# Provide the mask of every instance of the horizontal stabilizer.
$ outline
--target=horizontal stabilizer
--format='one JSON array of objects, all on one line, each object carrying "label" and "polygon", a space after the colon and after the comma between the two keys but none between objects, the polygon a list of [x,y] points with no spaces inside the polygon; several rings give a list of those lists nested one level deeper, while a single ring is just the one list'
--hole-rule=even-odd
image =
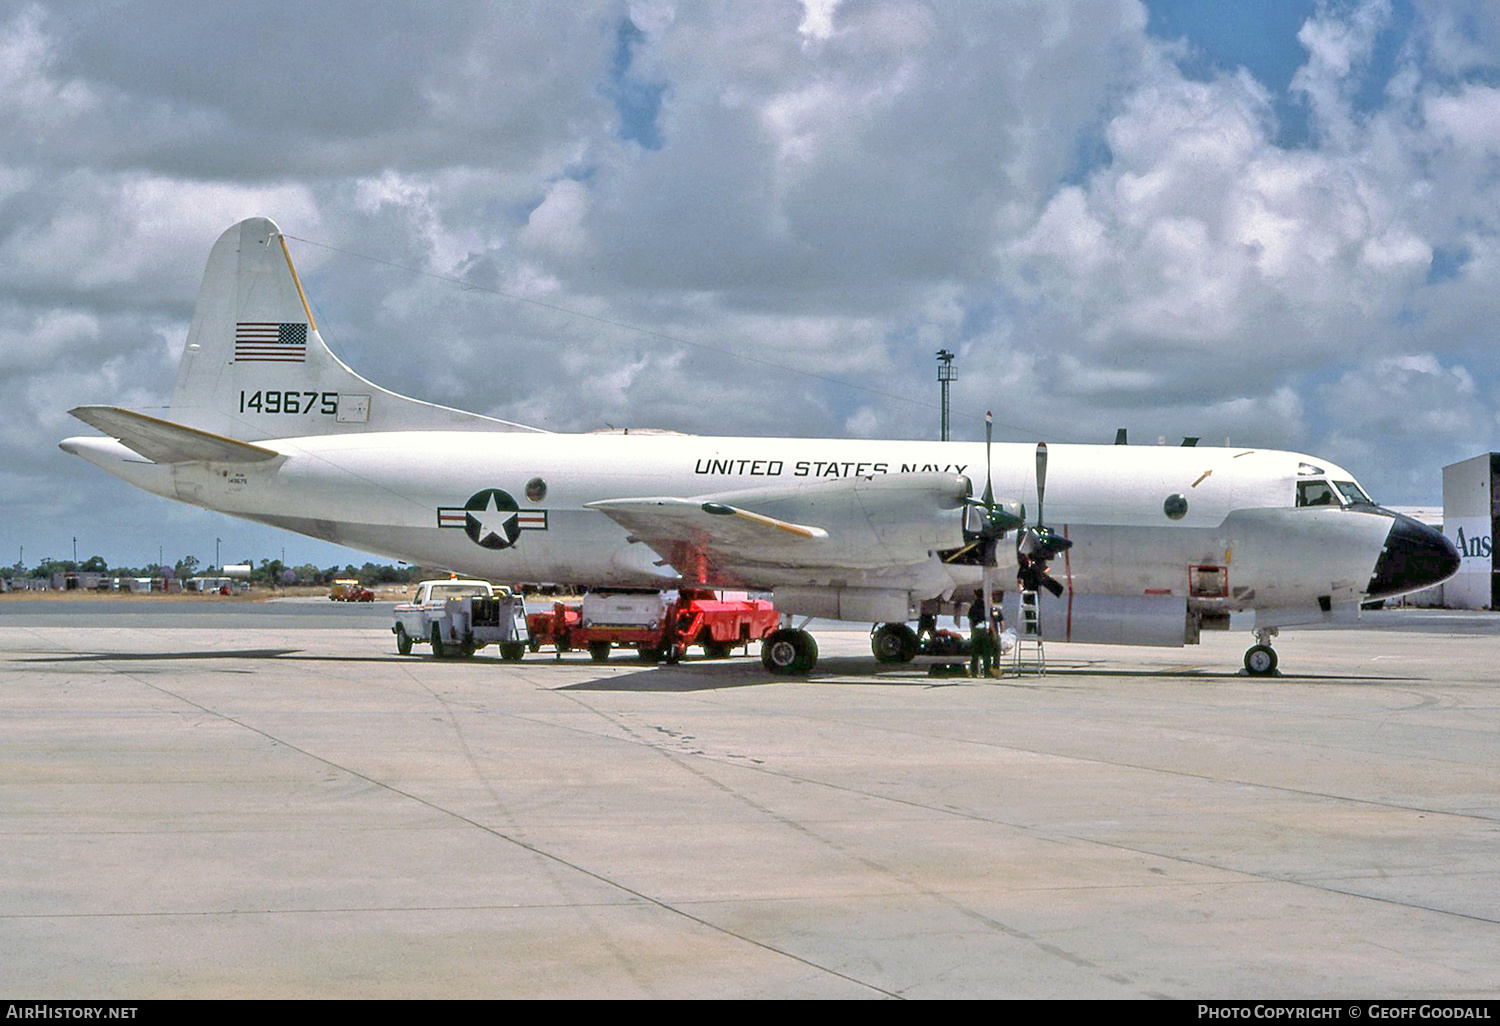
[{"label": "horizontal stabilizer", "polygon": [[80,406],[69,411],[73,416],[117,439],[128,448],[157,463],[167,464],[196,461],[238,463],[261,462],[276,458],[280,454],[273,450],[120,408],[104,406]]}]

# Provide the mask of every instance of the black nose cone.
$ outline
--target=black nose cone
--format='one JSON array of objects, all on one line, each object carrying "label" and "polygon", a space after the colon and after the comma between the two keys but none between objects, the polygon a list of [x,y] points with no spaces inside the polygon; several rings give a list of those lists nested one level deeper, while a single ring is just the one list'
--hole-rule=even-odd
[{"label": "black nose cone", "polygon": [[1410,592],[1441,582],[1454,574],[1460,566],[1460,556],[1455,546],[1437,530],[1404,515],[1392,514],[1393,523],[1371,579],[1368,594],[1370,598],[1385,598]]}]

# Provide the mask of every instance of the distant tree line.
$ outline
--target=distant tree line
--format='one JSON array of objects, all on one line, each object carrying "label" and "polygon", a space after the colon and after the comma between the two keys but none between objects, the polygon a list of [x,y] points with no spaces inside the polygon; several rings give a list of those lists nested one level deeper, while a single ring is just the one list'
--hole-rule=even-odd
[{"label": "distant tree line", "polygon": [[[240,562],[251,566],[250,583],[267,587],[277,587],[295,584],[310,585],[330,585],[338,578],[356,578],[365,584],[411,584],[433,576],[433,572],[416,566],[397,566],[367,562],[359,567],[350,564],[320,568],[308,563],[293,567],[284,566],[281,560],[263,559],[257,565],[249,558]],[[153,564],[137,567],[109,566],[103,557],[96,555],[82,561],[44,559],[29,570],[18,563],[11,568],[9,576],[48,579],[59,573],[98,573],[118,577],[162,577],[183,580],[200,575],[223,576],[219,569],[202,566],[195,556],[186,556],[169,565]]]}]

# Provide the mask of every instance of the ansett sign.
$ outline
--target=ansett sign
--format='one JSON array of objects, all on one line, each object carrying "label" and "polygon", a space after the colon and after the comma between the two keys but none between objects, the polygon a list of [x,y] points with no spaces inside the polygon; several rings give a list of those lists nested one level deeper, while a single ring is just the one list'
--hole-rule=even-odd
[{"label": "ansett sign", "polygon": [[1474,572],[1489,573],[1493,567],[1492,525],[1488,518],[1455,518],[1451,525],[1445,525],[1445,533],[1451,532],[1449,537],[1459,551],[1462,559],[1459,573]]},{"label": "ansett sign", "polygon": [[1490,535],[1471,535],[1466,537],[1461,527],[1457,533],[1456,544],[1464,558],[1479,557],[1489,558],[1492,553],[1492,541]]}]

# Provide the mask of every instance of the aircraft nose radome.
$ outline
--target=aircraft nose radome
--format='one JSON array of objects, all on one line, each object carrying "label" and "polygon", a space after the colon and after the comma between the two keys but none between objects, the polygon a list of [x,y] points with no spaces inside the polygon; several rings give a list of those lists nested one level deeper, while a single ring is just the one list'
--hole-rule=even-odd
[{"label": "aircraft nose radome", "polygon": [[1441,582],[1455,573],[1460,566],[1460,556],[1455,546],[1439,531],[1404,515],[1393,514],[1393,523],[1371,579],[1368,594],[1370,598],[1383,598],[1407,593]]}]

